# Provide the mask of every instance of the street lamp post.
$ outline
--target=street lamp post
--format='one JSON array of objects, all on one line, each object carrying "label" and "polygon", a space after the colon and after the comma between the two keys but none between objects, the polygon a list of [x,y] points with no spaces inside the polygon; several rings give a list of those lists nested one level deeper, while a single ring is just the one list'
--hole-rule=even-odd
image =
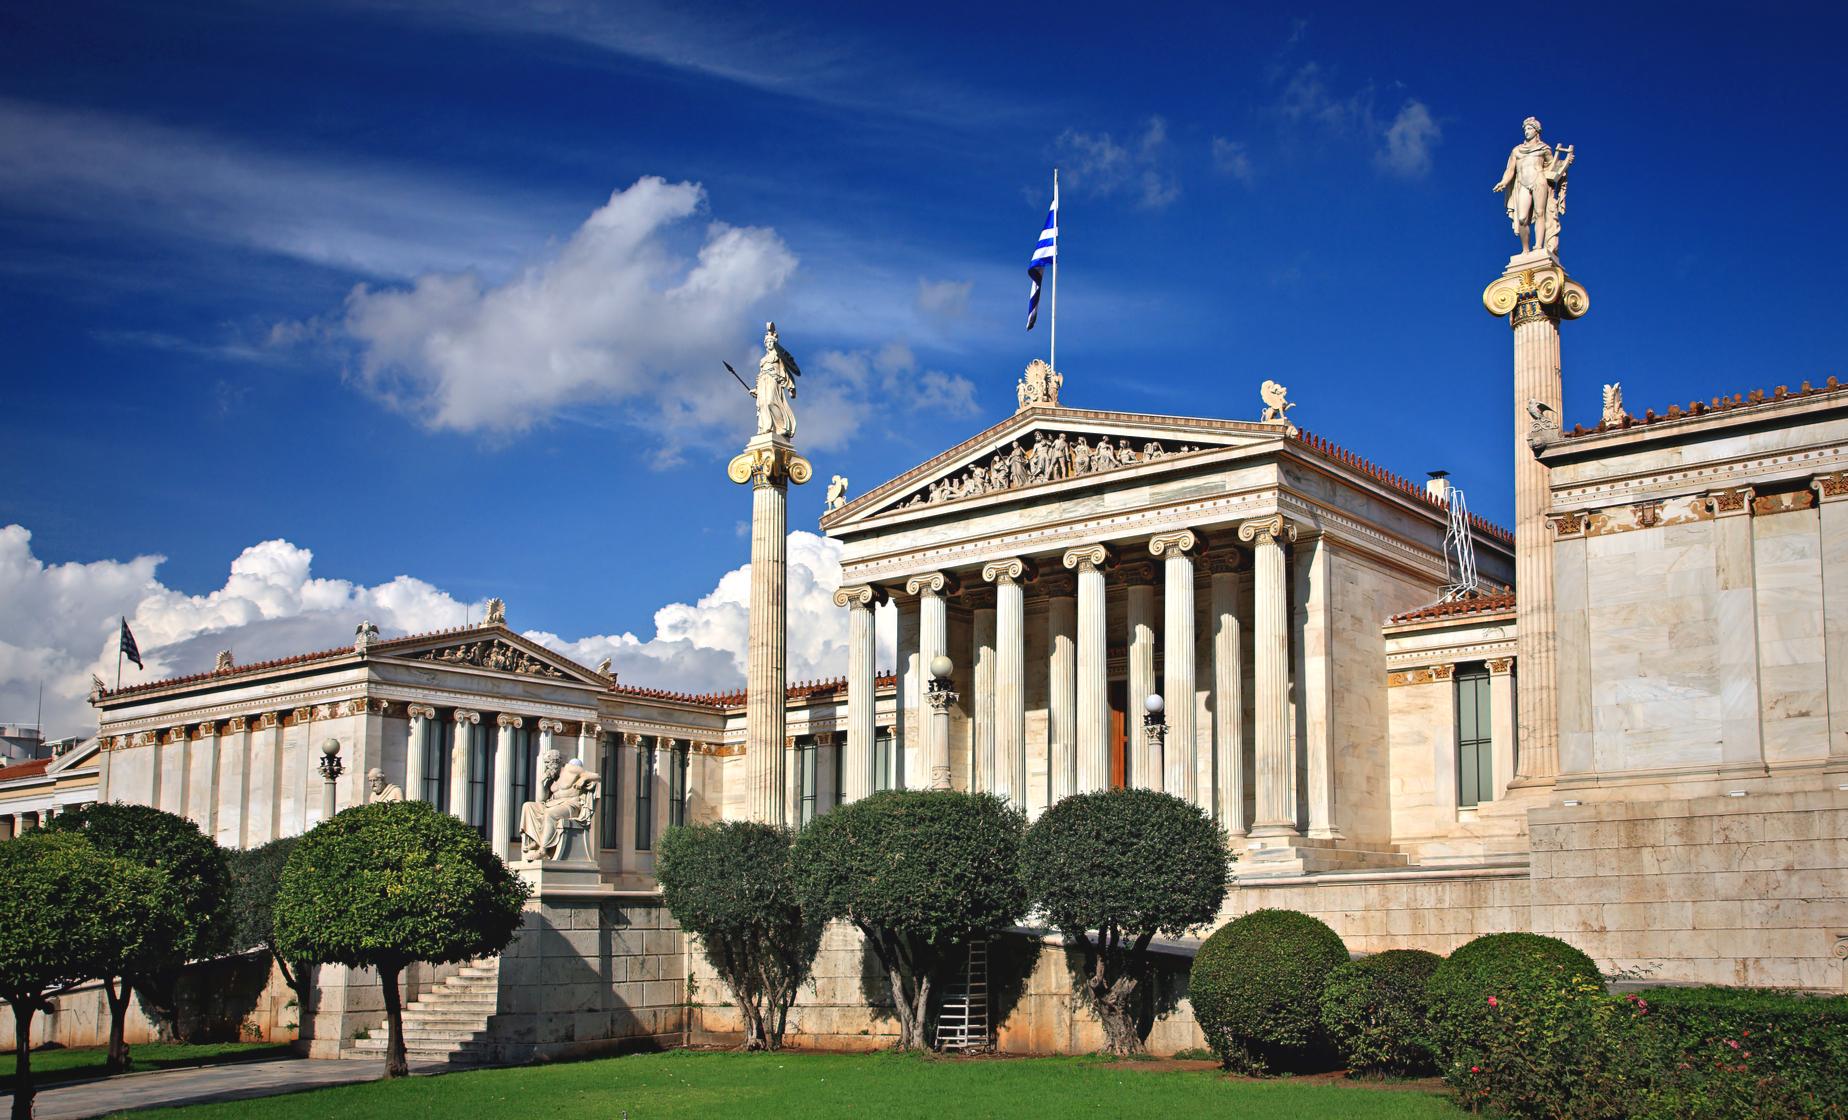
[{"label": "street lamp post", "polygon": [[344,772],[344,764],[339,756],[341,745],[338,739],[328,738],[323,743],[321,748],[323,756],[319,768],[324,780],[322,793],[321,820],[329,820],[335,815],[336,799],[336,783]]},{"label": "street lamp post", "polygon": [[950,688],[954,668],[951,658],[939,653],[929,664],[931,677],[928,683],[927,700],[932,709],[931,724],[931,788],[944,790],[951,789],[951,770],[949,760],[949,709],[958,699],[958,694]]},{"label": "street lamp post", "polygon": [[1167,729],[1164,712],[1165,704],[1162,696],[1158,693],[1151,693],[1145,698],[1144,735],[1150,749],[1147,753],[1154,771],[1152,781],[1145,779],[1143,783],[1151,788],[1159,788],[1164,765],[1162,757]]}]

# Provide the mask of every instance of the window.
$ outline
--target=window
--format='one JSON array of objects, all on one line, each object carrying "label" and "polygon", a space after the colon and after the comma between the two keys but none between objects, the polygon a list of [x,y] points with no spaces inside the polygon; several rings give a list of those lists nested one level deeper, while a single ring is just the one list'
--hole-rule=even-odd
[{"label": "window", "polygon": [[421,791],[413,791],[413,796],[419,796],[441,812],[449,812],[448,781],[450,766],[450,746],[453,740],[453,721],[446,716],[424,719],[424,768]]},{"label": "window", "polygon": [[879,791],[903,787],[900,759],[892,727],[883,727],[876,730],[874,762],[874,789]]},{"label": "window", "polygon": [[805,826],[813,820],[816,811],[817,791],[816,785],[818,776],[817,759],[818,748],[813,737],[803,737],[796,741],[796,762],[798,779],[798,827]]},{"label": "window", "polygon": [[842,733],[837,733],[831,750],[832,762],[833,788],[831,802],[831,807],[837,807],[844,803],[844,760],[846,752],[846,736]]},{"label": "window", "polygon": [[599,846],[612,851],[620,848],[620,768],[619,739],[615,736],[605,735],[600,744],[599,774],[601,787],[598,803],[599,826],[598,837]]},{"label": "window", "polygon": [[522,726],[511,730],[512,738],[510,789],[510,801],[515,810],[514,819],[509,822],[512,830],[509,839],[517,838],[520,826],[518,815],[520,808],[527,802],[539,799],[536,787],[538,771],[537,762],[539,735],[532,726]]},{"label": "window", "polygon": [[653,837],[653,780],[655,768],[657,741],[651,737],[644,737],[637,753],[636,789],[635,797],[636,813],[635,848],[639,851],[651,850]]},{"label": "window", "polygon": [[494,753],[490,739],[497,729],[491,720],[484,717],[480,724],[467,725],[468,743],[469,777],[467,793],[468,822],[486,839],[490,828],[491,798],[494,776]]},{"label": "window", "polygon": [[689,789],[690,763],[690,743],[681,739],[672,747],[668,762],[670,770],[668,826],[680,826],[686,824],[686,814]]},{"label": "window", "polygon": [[1456,690],[1458,802],[1459,808],[1472,808],[1481,802],[1493,800],[1492,740],[1490,697],[1490,676],[1485,665],[1479,664],[1458,668],[1454,675],[1454,686]]}]

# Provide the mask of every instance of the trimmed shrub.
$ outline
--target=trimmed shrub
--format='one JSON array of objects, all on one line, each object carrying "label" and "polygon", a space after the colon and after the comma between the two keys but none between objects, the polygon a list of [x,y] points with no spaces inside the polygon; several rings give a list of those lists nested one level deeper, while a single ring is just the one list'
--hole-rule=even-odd
[{"label": "trimmed shrub", "polygon": [[1743,1115],[1762,1117],[1848,1117],[1848,998],[1811,996],[1771,990],[1705,987],[1649,990],[1621,997],[1632,1013],[1636,1052],[1651,1072],[1646,1104],[1637,1115],[1704,1120]]},{"label": "trimmed shrub", "polygon": [[1341,938],[1326,924],[1304,913],[1277,909],[1260,909],[1226,924],[1205,941],[1197,952],[1190,979],[1190,996],[1195,1014],[1209,1044],[1228,1070],[1260,1074],[1274,1068],[1298,1068],[1318,1057],[1326,1042],[1318,1015],[1320,995],[1330,973],[1350,959]]},{"label": "trimmed shrub", "polygon": [[1612,1082],[1630,1066],[1606,1061],[1606,1050],[1616,1043],[1624,1016],[1620,1007],[1607,998],[1595,963],[1581,951],[1558,939],[1523,932],[1481,936],[1458,949],[1435,970],[1427,987],[1431,1042],[1442,1072],[1467,1107],[1489,1109],[1516,1117],[1624,1115],[1578,1110],[1629,1090]]},{"label": "trimmed shrub", "polygon": [[1412,949],[1395,949],[1342,964],[1331,973],[1323,989],[1320,1002],[1321,1023],[1329,1039],[1348,1064],[1349,1074],[1404,1075],[1428,1072],[1434,1067],[1427,1027],[1427,984],[1443,958],[1433,953]]}]

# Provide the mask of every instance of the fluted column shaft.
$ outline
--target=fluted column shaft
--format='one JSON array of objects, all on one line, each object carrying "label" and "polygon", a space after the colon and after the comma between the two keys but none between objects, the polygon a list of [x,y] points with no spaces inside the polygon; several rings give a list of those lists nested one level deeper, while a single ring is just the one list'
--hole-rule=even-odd
[{"label": "fluted column shaft", "polygon": [[1162,751],[1144,731],[1145,700],[1156,691],[1155,668],[1155,592],[1152,569],[1145,564],[1126,564],[1118,574],[1125,581],[1128,671],[1127,710],[1125,714],[1125,727],[1130,759],[1128,784],[1136,787],[1160,790],[1164,788]]},{"label": "fluted column shaft", "polygon": [[426,754],[428,745],[429,721],[436,715],[433,708],[413,703],[407,706],[409,725],[404,792],[406,799],[423,799],[426,780]]},{"label": "fluted column shaft", "polygon": [[[589,772],[601,778],[603,774],[602,763],[603,746],[602,741],[603,728],[600,724],[584,722],[579,725],[577,740],[577,756]],[[608,811],[614,807],[610,801],[613,791],[599,784],[596,795],[600,811]],[[585,836],[588,850],[593,857],[599,852],[599,829],[594,823]]]},{"label": "fluted column shaft", "polygon": [[861,799],[873,793],[874,775],[876,680],[876,633],[874,605],[882,596],[875,588],[863,586],[841,588],[835,595],[835,602],[849,610],[848,726],[842,770],[844,800],[851,801]]},{"label": "fluted column shaft", "polygon": [[1103,568],[1108,552],[1100,545],[1072,549],[1064,555],[1065,566],[1077,572],[1077,786],[1076,792],[1090,792],[1110,787],[1110,730],[1107,671],[1105,580]]},{"label": "fluted column shaft", "polygon": [[1196,671],[1196,620],[1193,552],[1198,542],[1191,529],[1157,535],[1150,541],[1150,553],[1161,559],[1164,566],[1163,600],[1164,604],[1164,693],[1168,728],[1164,751],[1165,764],[1163,785],[1166,791],[1193,804],[1201,804],[1198,787],[1198,733]]},{"label": "fluted column shaft", "polygon": [[1520,670],[1516,677],[1520,779],[1550,781],[1558,774],[1558,728],[1553,566],[1553,544],[1546,517],[1550,502],[1548,471],[1527,444],[1529,400],[1541,400],[1558,412],[1562,405],[1559,323],[1552,315],[1518,308],[1514,314],[1515,488],[1515,532],[1516,644]]},{"label": "fluted column shaft", "polygon": [[1256,818],[1250,836],[1297,838],[1295,775],[1289,732],[1289,670],[1288,631],[1289,609],[1283,540],[1294,533],[1280,515],[1242,524],[1239,537],[1254,544],[1254,689],[1255,771],[1257,790]]},{"label": "fluted column shaft", "polygon": [[1025,651],[1024,589],[1021,581],[1028,575],[1026,564],[1017,558],[985,565],[982,575],[996,585],[995,648],[995,732],[996,792],[1021,809],[1026,806]]},{"label": "fluted column shaft", "polygon": [[1214,687],[1214,737],[1217,753],[1215,771],[1218,783],[1217,816],[1231,839],[1243,838],[1246,833],[1244,768],[1243,763],[1243,709],[1241,625],[1238,608],[1237,552],[1221,560],[1216,558],[1211,576],[1211,593]]},{"label": "fluted column shaft", "polygon": [[[918,597],[920,614],[919,667],[924,689],[928,694],[932,662],[948,649],[947,605],[944,594],[949,582],[945,573],[930,573],[907,580],[907,593]],[[950,789],[949,719],[947,711],[930,710],[926,715],[927,754],[931,789]]]},{"label": "fluted column shaft", "polygon": [[999,792],[996,753],[996,611],[991,602],[982,602],[972,608],[972,654],[974,689],[971,736],[971,760],[970,791],[975,792]]},{"label": "fluted column shaft", "polygon": [[1076,790],[1076,729],[1077,713],[1076,672],[1076,602],[1074,596],[1061,590],[1048,596],[1047,606],[1049,710],[1048,731],[1049,798],[1056,803]]},{"label": "fluted column shaft", "polygon": [[457,709],[454,714],[454,732],[452,737],[449,794],[451,814],[466,823],[476,823],[468,820],[469,807],[470,751],[472,729],[480,723],[479,712]]},{"label": "fluted column shaft", "polygon": [[1334,626],[1328,538],[1319,533],[1295,544],[1294,557],[1295,692],[1299,731],[1298,748],[1305,757],[1307,836],[1320,839],[1343,839],[1336,817],[1335,733],[1333,707]]},{"label": "fluted column shaft", "polygon": [[496,853],[504,855],[513,831],[512,821],[514,808],[511,803],[513,770],[514,730],[523,727],[523,721],[520,717],[503,714],[497,717],[498,730],[495,755],[489,836],[489,844]]},{"label": "fluted column shaft", "polygon": [[750,819],[782,826],[788,822],[784,791],[786,782],[787,598],[787,493],[783,476],[767,469],[753,477],[752,568],[747,667],[747,766]]}]

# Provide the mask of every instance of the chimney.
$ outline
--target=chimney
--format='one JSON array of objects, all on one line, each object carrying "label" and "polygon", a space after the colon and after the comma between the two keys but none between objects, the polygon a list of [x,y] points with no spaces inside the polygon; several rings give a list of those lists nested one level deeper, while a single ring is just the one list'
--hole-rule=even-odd
[{"label": "chimney", "polygon": [[1451,485],[1448,481],[1448,472],[1444,470],[1428,471],[1428,479],[1425,485],[1426,494],[1434,500],[1447,505],[1450,499]]}]

